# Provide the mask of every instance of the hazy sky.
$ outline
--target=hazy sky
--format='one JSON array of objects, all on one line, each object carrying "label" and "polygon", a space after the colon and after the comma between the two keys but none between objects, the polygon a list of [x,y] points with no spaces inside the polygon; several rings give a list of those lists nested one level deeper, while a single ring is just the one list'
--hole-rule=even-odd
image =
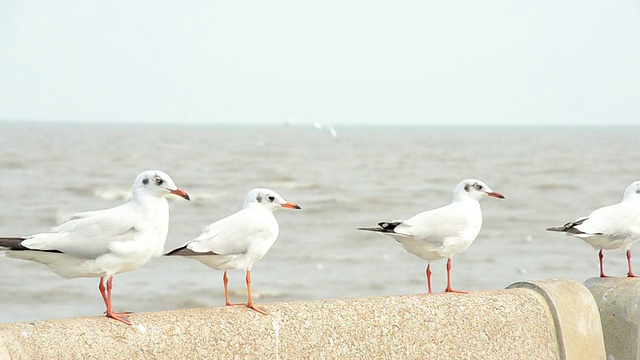
[{"label": "hazy sky", "polygon": [[345,1],[264,1],[175,1],[1,0],[0,5],[0,119],[113,121],[130,122],[282,123],[289,119],[298,123],[359,124],[640,124],[640,5],[639,1],[449,1]]}]

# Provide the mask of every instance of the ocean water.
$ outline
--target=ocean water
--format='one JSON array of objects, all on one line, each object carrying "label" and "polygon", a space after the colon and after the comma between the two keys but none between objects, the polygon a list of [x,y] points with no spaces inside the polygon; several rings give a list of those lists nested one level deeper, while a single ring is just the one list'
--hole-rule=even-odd
[{"label": "ocean water", "polygon": [[[240,126],[96,124],[0,122],[0,236],[22,236],[45,231],[77,212],[107,208],[126,202],[133,178],[144,169],[162,169],[170,174],[178,186],[192,194],[192,202],[171,198],[171,223],[165,250],[170,250],[197,236],[206,225],[240,209],[245,194],[254,187],[269,187],[302,206],[302,211],[282,210],[276,213],[281,229],[280,237],[268,254],[252,268],[252,286],[256,303],[335,298],[425,293],[425,261],[405,252],[392,238],[355,230],[359,227],[375,225],[378,221],[407,218],[419,212],[449,203],[456,183],[465,178],[478,178],[507,197],[504,201],[491,198],[483,200],[484,227],[474,244],[453,259],[453,287],[465,290],[501,289],[517,281],[565,277],[581,282],[598,274],[597,251],[578,239],[545,231],[546,227],[560,225],[601,206],[620,202],[624,188],[640,177],[639,128],[431,127],[338,127],[336,139],[327,130],[306,126]],[[0,323],[77,316],[99,316],[105,309],[94,278],[63,279],[40,264],[0,257]],[[179,258],[159,258],[139,269],[114,277],[114,310],[140,312],[223,305],[222,272],[212,270],[194,260]],[[609,275],[624,276],[627,268],[623,251],[605,252],[605,269]],[[229,272],[232,301],[246,301],[244,271]],[[445,288],[445,259],[432,263],[434,291]],[[633,263],[640,268],[640,253]]]}]

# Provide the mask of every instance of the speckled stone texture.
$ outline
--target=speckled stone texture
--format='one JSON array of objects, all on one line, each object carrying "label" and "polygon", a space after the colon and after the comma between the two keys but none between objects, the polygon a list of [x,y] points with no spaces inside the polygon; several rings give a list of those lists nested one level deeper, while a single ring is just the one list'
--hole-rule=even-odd
[{"label": "speckled stone texture", "polygon": [[591,291],[599,309],[604,335],[607,358],[613,360],[640,359],[640,278],[601,278],[597,277],[586,280],[585,286]]},{"label": "speckled stone texture", "polygon": [[[103,317],[74,318],[0,325],[0,359],[246,359],[545,359],[567,358],[559,348],[557,324],[547,298],[537,290],[524,287],[495,291],[486,291],[457,294],[410,295],[267,304],[264,308],[271,314],[266,316],[242,307],[190,309],[166,312],[131,314],[131,327]],[[597,312],[580,302],[575,302],[573,310],[579,314],[585,314],[585,321],[595,318],[588,312],[595,311],[596,323],[583,325],[600,328]],[[588,336],[581,345],[592,355],[590,359],[600,358],[599,349]],[[569,302],[575,295],[575,283],[567,281],[569,291],[552,294],[552,301],[559,296]],[[573,330],[563,328],[562,335]]]}]

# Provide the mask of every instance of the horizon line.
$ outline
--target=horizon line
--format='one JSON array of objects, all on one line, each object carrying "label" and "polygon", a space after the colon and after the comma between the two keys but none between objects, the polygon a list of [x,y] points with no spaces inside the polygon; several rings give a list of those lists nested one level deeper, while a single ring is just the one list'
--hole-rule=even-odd
[{"label": "horizon line", "polygon": [[544,124],[526,123],[511,124],[499,123],[483,123],[479,124],[467,123],[454,123],[450,124],[442,123],[434,123],[428,124],[395,122],[383,123],[349,123],[307,122],[303,123],[299,122],[292,123],[284,121],[279,123],[249,122],[219,122],[189,121],[185,122],[175,121],[120,121],[98,120],[55,120],[33,119],[0,119],[0,123],[20,123],[43,124],[75,124],[98,125],[146,125],[155,124],[159,125],[206,126],[248,126],[285,127],[314,127],[319,125],[326,127],[397,127],[395,126],[414,127],[549,127],[553,128],[570,127],[606,128],[611,127],[640,127],[640,124],[609,123],[605,124],[600,123],[574,124],[542,123]]}]

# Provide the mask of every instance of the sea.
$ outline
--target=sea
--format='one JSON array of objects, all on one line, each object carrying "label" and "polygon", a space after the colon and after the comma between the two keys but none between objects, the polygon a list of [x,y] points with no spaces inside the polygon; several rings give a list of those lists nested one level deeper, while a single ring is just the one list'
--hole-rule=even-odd
[{"label": "sea", "polygon": [[[384,220],[397,220],[450,203],[455,185],[464,178],[477,178],[507,197],[503,200],[488,198],[482,202],[484,225],[473,245],[453,258],[452,287],[469,291],[502,289],[518,281],[569,278],[581,283],[598,274],[598,252],[580,239],[544,230],[589,214],[593,209],[619,202],[626,187],[640,178],[640,127],[492,127],[368,126],[278,125],[110,124],[1,121],[0,126],[0,236],[25,236],[49,230],[78,212],[108,208],[127,202],[134,177],[145,169],[161,169],[193,197],[191,203],[177,197],[170,197],[170,231],[164,248],[168,251],[198,236],[208,224],[240,210],[245,194],[255,187],[268,187],[301,206],[301,210],[282,209],[275,213],[280,225],[280,237],[264,258],[252,266],[252,288],[256,304],[321,299],[346,298],[426,293],[425,261],[407,253],[395,240],[384,235],[356,230]],[[100,316],[105,308],[97,288],[98,278],[63,279],[41,264],[0,256],[0,323],[30,321],[63,317]],[[189,308],[224,306],[222,273],[191,259],[161,257],[138,269],[114,277],[113,302],[115,311],[145,312]],[[605,270],[609,275],[625,276],[627,269],[623,250],[605,251]],[[229,271],[231,297],[234,302],[247,301],[243,270]],[[432,262],[434,291],[443,291],[446,279],[445,259]],[[632,263],[640,269],[640,251]]]}]

